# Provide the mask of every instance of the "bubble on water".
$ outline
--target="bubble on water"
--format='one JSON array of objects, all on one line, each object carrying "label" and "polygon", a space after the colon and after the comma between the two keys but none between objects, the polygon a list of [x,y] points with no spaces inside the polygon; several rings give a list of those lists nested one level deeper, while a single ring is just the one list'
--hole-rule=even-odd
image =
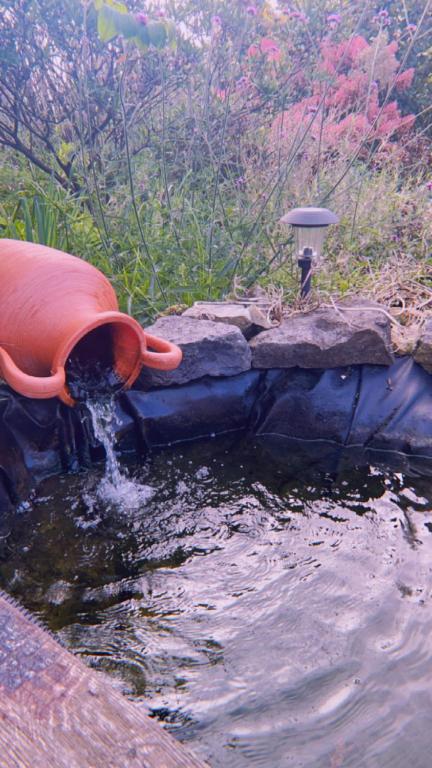
[{"label": "bubble on water", "polygon": [[176,490],[177,494],[182,495],[186,494],[188,491],[188,485],[182,480],[180,480],[176,485]]},{"label": "bubble on water", "polygon": [[106,475],[101,481],[97,489],[97,496],[99,500],[107,504],[133,511],[140,508],[154,496],[155,490],[150,486],[139,483],[131,479],[120,473],[120,482],[117,478],[115,483]]},{"label": "bubble on water", "polygon": [[[78,516],[80,517],[75,517],[75,523],[76,527],[85,530],[98,527],[97,526],[101,523],[102,519],[99,515],[91,519],[83,516]],[[83,498],[84,502],[91,513],[95,504],[95,499],[91,499],[90,495],[85,495]]]},{"label": "bubble on water", "polygon": [[195,473],[195,478],[199,480],[205,479],[209,477],[210,473],[210,471],[208,467],[204,466],[198,469]]}]

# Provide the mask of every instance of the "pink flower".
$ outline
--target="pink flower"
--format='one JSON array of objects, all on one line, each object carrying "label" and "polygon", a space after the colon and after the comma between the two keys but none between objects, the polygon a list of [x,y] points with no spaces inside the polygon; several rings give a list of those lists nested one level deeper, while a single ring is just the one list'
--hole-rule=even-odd
[{"label": "pink flower", "polygon": [[259,55],[260,53],[260,48],[257,44],[253,44],[249,46],[247,53],[247,57],[249,58],[253,58]]},{"label": "pink flower", "polygon": [[321,45],[321,50],[323,58],[322,68],[327,72],[331,74],[335,73],[342,60],[345,68],[351,68],[355,62],[357,62],[363,51],[369,48],[367,41],[361,36],[357,35],[352,38],[348,41],[341,42],[340,44],[334,45],[325,40]]},{"label": "pink flower", "polygon": [[431,180],[427,182],[426,185],[427,190],[432,192],[432,180]]},{"label": "pink flower", "polygon": [[411,86],[414,75],[414,68],[410,68],[397,75],[395,83],[396,89],[400,92],[405,90]]},{"label": "pink flower", "polygon": [[407,31],[411,33],[414,33],[417,29],[417,25],[411,23],[407,25]]},{"label": "pink flower", "polygon": [[256,16],[258,12],[258,10],[256,6],[251,5],[247,7],[246,12],[251,16]]},{"label": "pink flower", "polygon": [[147,25],[149,19],[148,15],[142,12],[139,12],[135,14],[135,20],[139,23],[143,25]]},{"label": "pink flower", "polygon": [[279,47],[276,42],[269,38],[262,38],[260,45],[261,52],[266,55],[268,61],[275,62],[280,61],[281,56],[281,52]]},{"label": "pink flower", "polygon": [[215,16],[213,16],[211,22],[213,27],[220,27],[222,23],[221,17],[217,15]]},{"label": "pink flower", "polygon": [[216,97],[222,101],[225,101],[227,97],[227,90],[225,89],[216,88],[215,91],[215,93]]}]

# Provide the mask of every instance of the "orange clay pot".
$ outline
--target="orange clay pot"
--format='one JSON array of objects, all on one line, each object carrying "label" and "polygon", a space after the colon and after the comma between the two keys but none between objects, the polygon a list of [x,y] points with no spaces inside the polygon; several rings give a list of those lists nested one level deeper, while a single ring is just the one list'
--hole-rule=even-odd
[{"label": "orange clay pot", "polygon": [[[112,286],[104,275],[85,261],[46,246],[20,241],[0,239],[0,374],[12,388],[23,395],[33,398],[49,398],[57,396],[70,407],[75,403],[68,390],[65,369],[67,362],[79,343],[85,341],[88,359],[97,361],[109,353],[113,368],[127,389],[133,384],[143,365],[162,370],[170,370],[178,367],[182,357],[181,350],[173,344],[145,333],[136,320],[118,311],[118,302]],[[91,333],[104,327],[104,332]]]}]

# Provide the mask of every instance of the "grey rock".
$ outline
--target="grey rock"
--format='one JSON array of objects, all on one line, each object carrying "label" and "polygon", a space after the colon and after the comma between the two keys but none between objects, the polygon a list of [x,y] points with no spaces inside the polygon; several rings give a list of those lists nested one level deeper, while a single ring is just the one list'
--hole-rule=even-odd
[{"label": "grey rock", "polygon": [[234,325],[238,327],[246,338],[249,339],[261,330],[271,328],[272,324],[261,310],[252,304],[247,304],[223,302],[197,302],[184,312],[182,316],[198,319],[205,319]]},{"label": "grey rock", "polygon": [[356,364],[367,364],[390,365],[393,361],[391,346],[390,322],[379,306],[367,300],[358,300],[340,303],[338,310],[331,308],[323,308],[307,313],[296,315],[283,321],[279,327],[264,332],[253,338],[250,343],[252,351],[252,367],[257,368],[288,368],[297,366],[303,368],[326,368],[343,367]]},{"label": "grey rock", "polygon": [[170,316],[158,319],[153,325],[145,329],[150,333],[177,344],[183,351],[183,360],[176,370],[167,372],[146,368],[140,376],[139,383],[146,386],[164,386],[183,384],[207,376],[232,376],[249,370],[251,366],[251,351],[239,328],[223,323],[180,316]]},{"label": "grey rock", "polygon": [[424,369],[430,373],[432,373],[432,319],[430,319],[425,325],[420,335],[420,337],[414,353],[414,360],[421,365]]}]

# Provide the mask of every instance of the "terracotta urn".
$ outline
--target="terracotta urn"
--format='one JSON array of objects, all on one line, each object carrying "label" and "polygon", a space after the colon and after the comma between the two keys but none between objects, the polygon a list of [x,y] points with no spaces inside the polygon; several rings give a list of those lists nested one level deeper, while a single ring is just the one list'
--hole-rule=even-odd
[{"label": "terracotta urn", "polygon": [[126,389],[133,384],[143,365],[162,370],[172,370],[180,364],[182,357],[181,350],[173,344],[145,333],[137,321],[119,311],[116,294],[108,280],[100,271],[83,260],[47,246],[15,240],[0,239],[0,374],[15,391],[32,398],[45,398],[58,397],[69,406],[75,403],[68,387],[67,364],[77,350],[84,349],[88,359],[98,361],[110,358],[113,370]]}]

